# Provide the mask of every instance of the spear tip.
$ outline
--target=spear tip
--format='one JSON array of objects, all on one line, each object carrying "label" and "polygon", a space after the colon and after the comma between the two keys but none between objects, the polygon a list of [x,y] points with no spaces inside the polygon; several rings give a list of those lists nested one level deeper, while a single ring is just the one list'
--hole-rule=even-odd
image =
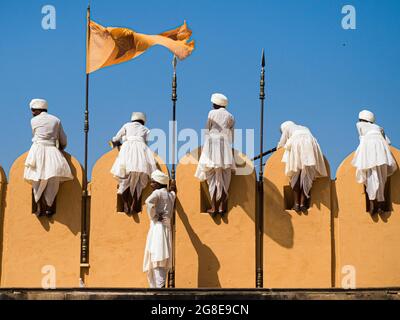
[{"label": "spear tip", "polygon": [[174,68],[175,69],[176,69],[177,63],[177,58],[175,54],[173,58],[172,64]]},{"label": "spear tip", "polygon": [[262,66],[264,69],[265,65],[265,52],[263,48],[262,53]]}]

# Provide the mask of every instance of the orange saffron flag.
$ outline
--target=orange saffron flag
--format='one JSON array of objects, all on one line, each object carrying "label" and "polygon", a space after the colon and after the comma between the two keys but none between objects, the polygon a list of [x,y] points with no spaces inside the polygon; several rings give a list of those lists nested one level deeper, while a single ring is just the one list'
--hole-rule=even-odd
[{"label": "orange saffron flag", "polygon": [[193,32],[187,27],[186,20],[182,26],[158,35],[149,35],[138,33],[126,28],[122,28],[104,27],[89,19],[89,27],[87,47],[87,63],[86,70],[87,74],[91,73],[102,68],[128,61],[135,58],[145,52],[146,50],[155,45],[161,45],[167,48],[171,51],[181,60],[185,59],[191,54],[194,49],[194,41],[188,42]]}]

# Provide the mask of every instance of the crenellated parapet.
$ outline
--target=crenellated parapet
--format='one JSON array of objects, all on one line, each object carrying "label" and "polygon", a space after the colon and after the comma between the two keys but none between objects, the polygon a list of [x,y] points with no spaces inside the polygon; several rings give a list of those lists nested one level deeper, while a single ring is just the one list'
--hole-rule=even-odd
[{"label": "crenellated parapet", "polygon": [[[88,288],[148,287],[146,275],[142,270],[143,256],[149,225],[145,202],[151,191],[149,186],[142,195],[142,212],[131,216],[122,212],[117,194],[117,183],[109,171],[119,152],[115,149],[102,156],[94,166],[90,183],[89,266],[80,269],[82,206],[82,168],[78,161],[65,153],[75,179],[62,184],[57,197],[56,214],[52,217],[38,217],[33,214],[32,188],[23,178],[26,153],[18,158],[12,166],[8,178],[0,167],[0,275],[1,287],[22,288],[40,288],[53,285],[59,288],[78,287],[80,277]],[[264,169],[264,191],[263,240],[260,253],[263,257],[264,288],[325,288],[353,286],[357,288],[378,287],[399,287],[400,255],[398,251],[400,240],[400,170],[391,177],[387,186],[388,213],[371,215],[368,211],[364,187],[356,182],[355,169],[351,164],[352,154],[338,168],[335,181],[328,177],[317,179],[311,191],[310,207],[307,213],[297,213],[292,210],[293,196],[288,179],[284,174],[281,149],[269,158]],[[178,196],[176,204],[175,288],[254,288],[256,281],[256,176],[253,164],[247,156],[235,151],[238,169],[232,177],[227,214],[213,216],[207,213],[210,206],[207,184],[194,178],[200,152],[199,148],[181,159],[176,169]],[[168,174],[166,163],[156,156],[159,169]],[[400,164],[400,150],[391,148],[396,161]]]}]

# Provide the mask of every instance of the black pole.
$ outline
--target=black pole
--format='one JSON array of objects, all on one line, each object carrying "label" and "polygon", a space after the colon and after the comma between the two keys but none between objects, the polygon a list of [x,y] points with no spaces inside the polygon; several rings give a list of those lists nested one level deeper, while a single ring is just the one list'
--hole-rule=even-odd
[{"label": "black pole", "polygon": [[277,147],[276,147],[274,148],[273,148],[262,153],[262,155],[259,155],[252,159],[252,161],[256,161],[255,160],[261,159],[266,156],[277,151]]},{"label": "black pole", "polygon": [[[172,135],[172,153],[171,178],[175,183],[176,175],[175,171],[176,153],[175,155],[176,147],[176,113],[177,91],[177,77],[176,73],[177,59],[174,55],[173,62],[173,71],[172,90],[172,94],[171,99],[173,104],[172,117],[173,124],[172,127],[173,132]],[[175,242],[175,229],[176,225],[175,223],[176,215],[175,206],[174,206],[171,226],[172,230],[172,265],[171,269],[168,274],[168,288],[175,288]]]},{"label": "black pole", "polygon": [[261,70],[260,87],[260,97],[259,95],[260,103],[260,153],[259,158],[260,162],[259,173],[257,184],[257,201],[256,224],[256,288],[263,288],[263,225],[264,221],[263,217],[264,213],[264,202],[263,169],[263,147],[264,115],[265,86],[265,55],[263,49],[262,54]]},{"label": "black pole", "polygon": [[[88,149],[89,120],[89,81],[90,77],[89,70],[86,70],[86,100],[85,109],[84,132],[85,136],[84,159],[84,174],[83,181],[82,204],[83,208],[82,213],[81,242],[81,268],[88,267],[88,231],[87,229],[88,211]],[[90,29],[90,4],[87,9],[87,56],[89,51]]]}]

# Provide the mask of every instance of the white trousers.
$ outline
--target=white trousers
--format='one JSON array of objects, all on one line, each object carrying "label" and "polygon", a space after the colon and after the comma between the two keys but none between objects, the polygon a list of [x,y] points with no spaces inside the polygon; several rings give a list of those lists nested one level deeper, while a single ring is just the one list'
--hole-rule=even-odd
[{"label": "white trousers", "polygon": [[37,204],[43,195],[48,206],[51,207],[53,204],[59,190],[59,186],[60,184],[59,179],[58,177],[54,177],[47,180],[34,181],[32,185],[35,201]]},{"label": "white trousers", "polygon": [[214,168],[206,173],[206,177],[209,188],[210,197],[213,198],[214,193],[217,192],[216,197],[216,201],[220,200],[222,196],[222,194],[223,190],[227,196],[231,180],[232,171],[229,167],[229,169],[218,168]]},{"label": "white trousers", "polygon": [[365,180],[366,191],[370,200],[376,200],[379,202],[385,202],[385,197],[384,193],[388,175],[388,169],[386,165],[381,165],[383,166],[378,166],[371,169],[367,170],[366,175],[366,182]]},{"label": "white trousers", "polygon": [[150,288],[161,288],[165,287],[166,283],[167,272],[167,268],[157,267],[159,268],[155,268],[151,269],[147,272],[147,276]]},{"label": "white trousers", "polygon": [[314,181],[316,177],[316,171],[315,167],[306,166],[305,168],[298,172],[293,176],[290,179],[290,183],[293,190],[298,181],[300,178],[300,186],[303,190],[307,198],[310,198],[310,192]]},{"label": "white trousers", "polygon": [[147,185],[149,180],[149,176],[145,173],[139,172],[130,172],[130,173],[127,178],[121,179],[119,179],[118,195],[119,194],[123,194],[129,187],[131,195],[133,196],[136,190],[137,200],[141,196],[142,192]]}]

